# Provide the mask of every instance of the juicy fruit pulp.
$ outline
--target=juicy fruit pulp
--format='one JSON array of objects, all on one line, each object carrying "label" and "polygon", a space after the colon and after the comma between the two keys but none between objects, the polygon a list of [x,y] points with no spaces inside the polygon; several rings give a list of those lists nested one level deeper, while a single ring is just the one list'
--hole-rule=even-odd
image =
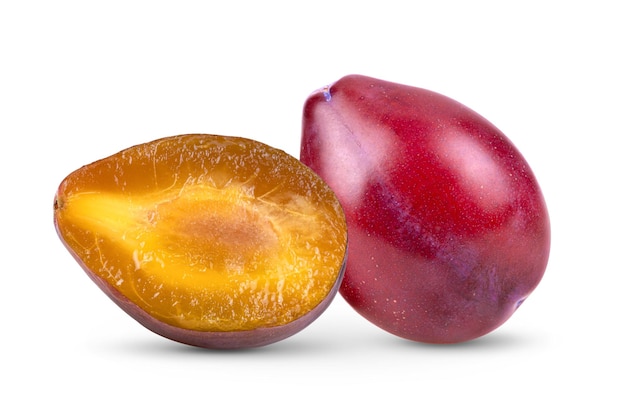
[{"label": "juicy fruit pulp", "polygon": [[[305,165],[283,152],[252,140],[210,135],[180,135],[136,146],[81,168],[69,175],[60,185],[54,204],[54,219],[59,236],[86,271],[107,294],[126,311],[153,331],[176,340],[200,346],[215,347],[257,346],[281,339],[301,328],[325,308],[336,291],[342,276],[347,238],[345,219],[337,199],[325,183]],[[298,326],[275,331],[298,320]]]},{"label": "juicy fruit pulp", "polygon": [[466,341],[488,333],[506,321],[540,281],[547,265],[550,243],[549,219],[542,193],[528,164],[505,135],[481,116],[455,101],[431,91],[352,74],[312,94],[305,102],[300,160],[318,173],[333,189],[342,204],[347,218],[350,246],[346,273],[340,291],[349,304],[370,321],[389,332],[411,340],[433,343],[449,343]]}]

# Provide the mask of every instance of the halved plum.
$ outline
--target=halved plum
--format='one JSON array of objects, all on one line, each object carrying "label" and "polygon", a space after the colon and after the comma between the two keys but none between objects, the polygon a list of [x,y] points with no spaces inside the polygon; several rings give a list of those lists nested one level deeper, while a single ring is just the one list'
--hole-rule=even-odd
[{"label": "halved plum", "polygon": [[325,310],[335,296],[343,276],[347,246],[347,228],[343,211],[333,192],[314,172],[295,158],[282,151],[249,139],[203,134],[190,134],[170,137],[135,146],[76,170],[63,180],[54,199],[54,221],[59,237],[89,276],[115,303],[144,326],[156,333],[179,342],[206,348],[240,348],[263,346],[286,338],[305,328]]}]

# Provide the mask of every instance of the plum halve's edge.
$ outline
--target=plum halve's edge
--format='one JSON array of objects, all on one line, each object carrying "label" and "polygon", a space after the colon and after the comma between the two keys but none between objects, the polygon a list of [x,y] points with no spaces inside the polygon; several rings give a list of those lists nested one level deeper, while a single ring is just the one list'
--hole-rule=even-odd
[{"label": "plum halve's edge", "polygon": [[330,291],[322,301],[307,313],[299,318],[281,326],[261,328],[252,330],[226,332],[196,331],[170,325],[151,316],[145,311],[122,295],[119,291],[84,265],[80,259],[70,247],[66,245],[70,252],[92,281],[115,303],[129,315],[143,326],[154,333],[168,339],[184,344],[209,349],[240,349],[260,347],[275,343],[296,334],[305,328],[318,318],[329,306],[337,294],[345,273],[347,256],[344,256],[338,275]]}]

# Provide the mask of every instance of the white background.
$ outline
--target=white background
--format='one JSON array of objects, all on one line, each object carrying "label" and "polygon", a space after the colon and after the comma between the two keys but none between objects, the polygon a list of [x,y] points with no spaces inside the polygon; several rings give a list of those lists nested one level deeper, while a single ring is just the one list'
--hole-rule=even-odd
[{"label": "white background", "polygon": [[[619,1],[358,1],[219,1],[144,1],[25,1],[4,1],[0,7],[0,106],[3,256],[0,293],[2,308],[0,360],[3,367],[0,385],[1,397],[241,397],[252,395],[287,397],[475,397],[624,397],[624,313],[624,144],[626,112],[625,12]],[[514,316],[498,330],[476,341],[452,346],[430,346],[401,340],[366,322],[337,297],[330,309],[307,329],[285,341],[257,350],[222,352],[199,350],[166,340],[146,330],[115,306],[87,277],[58,240],[52,224],[52,201],[58,183],[73,170],[135,144],[178,133],[203,132],[254,138],[298,156],[302,105],[312,91],[352,72],[435,90],[467,105],[495,123],[517,145],[537,175],[548,204],[552,222],[552,252],[545,279]]]}]

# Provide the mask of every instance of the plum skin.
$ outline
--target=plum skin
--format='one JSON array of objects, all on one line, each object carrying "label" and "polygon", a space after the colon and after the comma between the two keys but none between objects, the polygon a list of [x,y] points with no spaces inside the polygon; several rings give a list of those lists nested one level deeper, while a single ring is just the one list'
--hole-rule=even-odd
[{"label": "plum skin", "polygon": [[320,175],[336,193],[346,215],[350,245],[345,275],[339,292],[355,310],[375,325],[402,338],[429,343],[456,343],[471,340],[489,333],[506,321],[537,286],[544,275],[550,251],[550,223],[545,201],[537,181],[527,162],[506,136],[482,116],[452,99],[431,91],[358,75],[349,75],[311,94],[304,105],[300,160]]}]

